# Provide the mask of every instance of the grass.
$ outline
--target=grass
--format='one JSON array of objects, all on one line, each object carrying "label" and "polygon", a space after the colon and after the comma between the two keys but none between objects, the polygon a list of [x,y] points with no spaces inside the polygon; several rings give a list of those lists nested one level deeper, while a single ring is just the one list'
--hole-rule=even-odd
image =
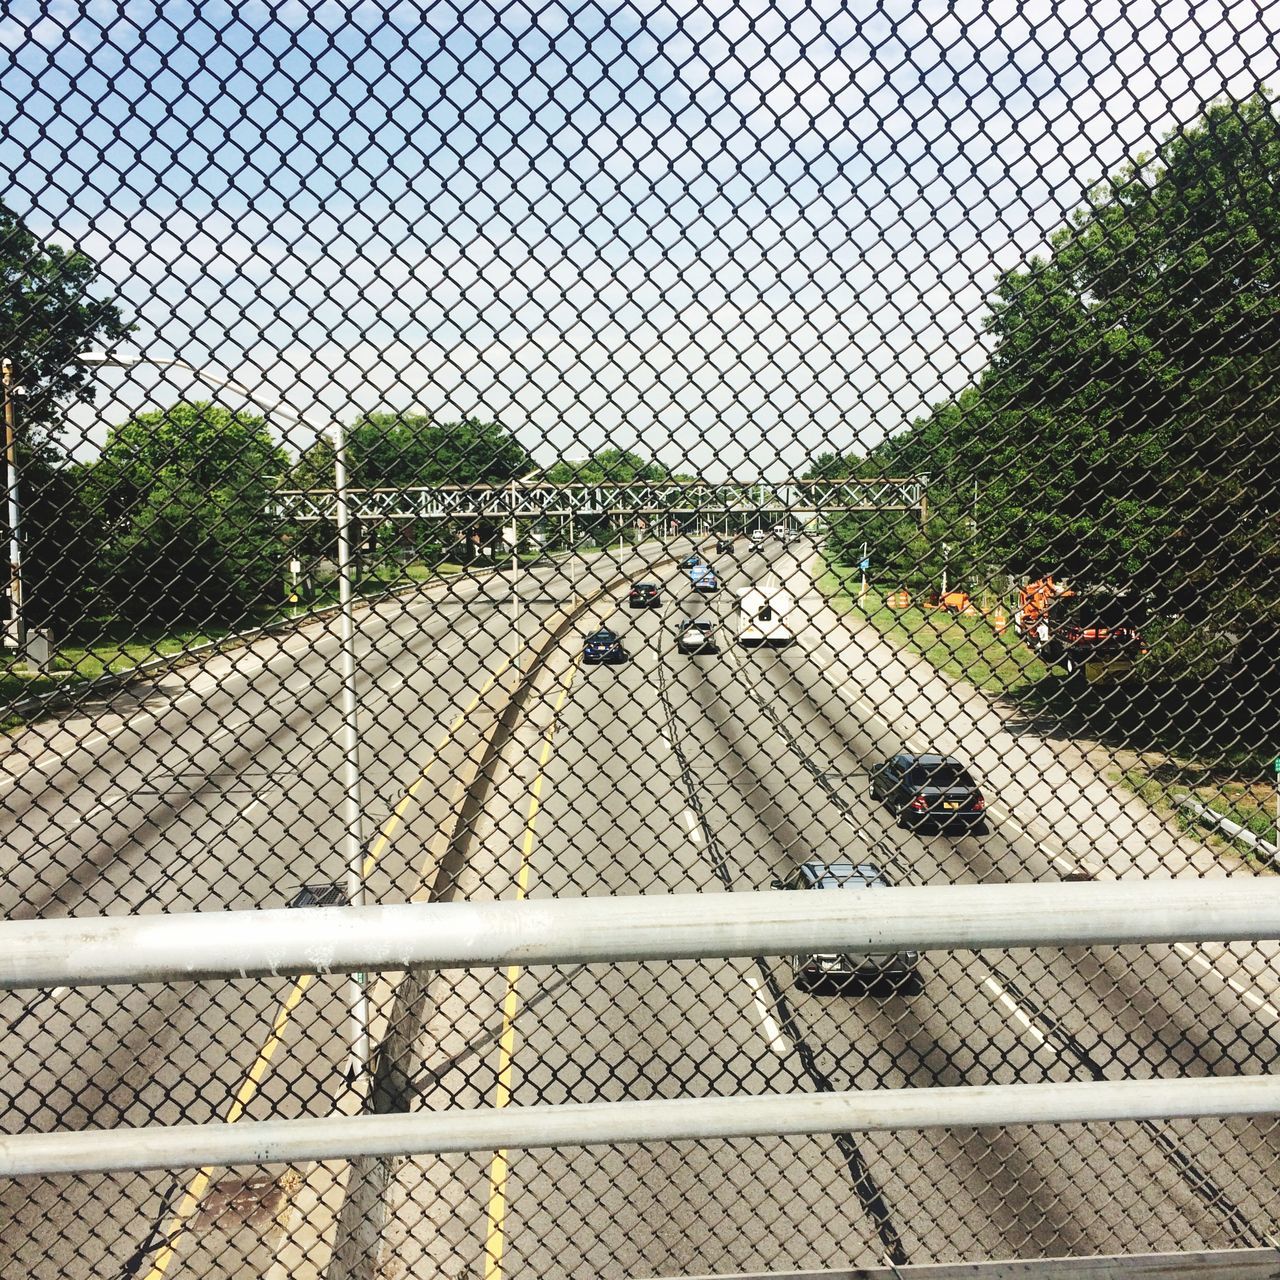
[{"label": "grass", "polygon": [[[17,702],[51,693],[69,684],[86,683],[105,675],[123,673],[158,657],[179,657],[193,648],[244,630],[281,621],[300,619],[338,603],[337,582],[329,581],[302,601],[262,609],[233,626],[177,629],[107,621],[91,636],[59,638],[51,672],[38,672],[18,664],[11,653],[0,657],[0,732],[25,724],[25,717],[8,710]],[[403,566],[379,566],[363,575],[356,590],[361,599],[376,598],[397,587],[426,582],[463,572],[461,565],[447,563],[432,567],[420,563]]]},{"label": "grass", "polygon": [[[218,639],[230,633],[230,628],[207,628],[173,631],[158,628],[126,627],[117,624],[106,626],[93,640],[60,642],[49,673],[34,672],[17,664],[10,654],[0,660],[0,706],[51,692],[70,682],[86,682],[110,673],[125,672],[155,657],[179,655],[192,647]],[[6,716],[0,723],[0,727],[8,728],[21,721],[21,716]]]},{"label": "grass", "polygon": [[824,570],[817,583],[838,611],[859,614],[886,635],[925,657],[936,668],[999,696],[1015,695],[1048,675],[1048,668],[1018,641],[1013,631],[1011,615],[1004,635],[997,633],[988,617],[956,615],[940,610],[926,610],[914,605],[898,610],[884,603],[893,588],[869,584],[865,602],[859,603],[860,575],[856,568],[837,566]]},{"label": "grass", "polygon": [[1243,842],[1235,842],[1225,831],[1215,831],[1187,809],[1177,804],[1177,800],[1189,795],[1214,812],[1242,826],[1252,834],[1269,843],[1277,841],[1276,804],[1276,788],[1270,784],[1237,780],[1224,782],[1215,786],[1194,786],[1162,780],[1159,775],[1137,769],[1127,769],[1111,776],[1145,801],[1165,818],[1184,830],[1206,836],[1214,846],[1230,851],[1255,867],[1272,869],[1272,862]]},{"label": "grass", "polygon": [[1274,838],[1275,789],[1271,762],[1280,752],[1280,690],[1263,688],[1256,680],[1232,675],[1226,663],[1211,664],[1201,671],[1176,670],[1156,647],[1125,676],[1093,683],[1041,663],[1017,638],[1011,627],[1001,636],[984,616],[963,617],[915,607],[893,610],[884,603],[890,589],[879,585],[859,604],[860,575],[856,568],[835,565],[818,573],[818,585],[838,611],[859,615],[894,642],[920,654],[936,668],[1011,703],[1032,730],[1097,742],[1126,764],[1116,779],[1160,810],[1185,822],[1189,815],[1173,806],[1178,795],[1189,795],[1267,839]]}]

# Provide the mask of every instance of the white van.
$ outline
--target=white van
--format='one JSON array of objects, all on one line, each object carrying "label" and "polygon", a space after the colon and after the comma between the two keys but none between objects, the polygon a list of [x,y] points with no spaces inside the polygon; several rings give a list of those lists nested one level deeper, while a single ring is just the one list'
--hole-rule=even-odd
[{"label": "white van", "polygon": [[753,587],[742,592],[739,601],[738,643],[744,647],[786,647],[795,641],[787,621],[793,604],[787,592],[779,587]]}]

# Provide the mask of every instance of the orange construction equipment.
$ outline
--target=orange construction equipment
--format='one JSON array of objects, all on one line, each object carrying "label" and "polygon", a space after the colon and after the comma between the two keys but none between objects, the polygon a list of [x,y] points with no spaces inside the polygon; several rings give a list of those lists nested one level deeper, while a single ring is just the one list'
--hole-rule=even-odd
[{"label": "orange construction equipment", "polygon": [[1019,589],[1019,608],[1015,615],[1015,626],[1019,635],[1034,651],[1049,641],[1049,610],[1055,602],[1075,594],[1065,581],[1057,584],[1052,575],[1048,575],[1027,584]]},{"label": "orange construction equipment", "polygon": [[[1069,674],[1081,669],[1095,672],[1089,679],[1100,678],[1102,673],[1118,674],[1131,669],[1137,658],[1148,653],[1141,632],[1130,624],[1104,625],[1096,617],[1100,607],[1093,603],[1081,620],[1063,616],[1068,611],[1056,607],[1061,602],[1078,594],[1064,582],[1055,582],[1051,574],[1020,587],[1015,624],[1018,634],[1031,650],[1048,663],[1061,663]],[[1085,598],[1121,599],[1120,593],[1086,589]]]}]

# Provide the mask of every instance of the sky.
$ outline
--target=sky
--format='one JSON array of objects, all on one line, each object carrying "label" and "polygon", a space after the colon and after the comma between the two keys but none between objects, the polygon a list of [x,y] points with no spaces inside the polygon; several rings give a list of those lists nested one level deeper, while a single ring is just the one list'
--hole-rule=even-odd
[{"label": "sky", "polygon": [[[1097,179],[1195,121],[1210,102],[1280,84],[1280,1],[1238,0],[878,0],[687,0],[552,3],[121,3],[9,0],[0,19],[0,107],[7,202],[38,234],[87,251],[134,332],[129,350],[206,365],[280,403],[271,421],[293,448],[365,410],[421,408],[443,419],[474,415],[503,422],[542,463],[622,446],[713,479],[800,474],[818,452],[867,448],[972,381],[988,358],[981,323],[996,279],[1040,251]],[[65,443],[84,457],[130,412],[211,394],[172,370],[104,371],[97,405],[73,410]]]}]

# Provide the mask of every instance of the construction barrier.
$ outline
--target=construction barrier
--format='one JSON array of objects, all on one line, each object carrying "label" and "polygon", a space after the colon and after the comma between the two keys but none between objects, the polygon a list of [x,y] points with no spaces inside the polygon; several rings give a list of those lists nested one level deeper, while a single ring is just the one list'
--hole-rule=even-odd
[{"label": "construction barrier", "polygon": [[910,597],[908,592],[904,588],[900,590],[890,593],[887,599],[888,606],[895,609],[907,609],[910,605]]},{"label": "construction barrier", "polygon": [[991,616],[991,621],[994,629],[997,634],[1003,634],[1007,628],[1008,622],[1006,614],[1001,606],[997,606],[994,612]]}]

